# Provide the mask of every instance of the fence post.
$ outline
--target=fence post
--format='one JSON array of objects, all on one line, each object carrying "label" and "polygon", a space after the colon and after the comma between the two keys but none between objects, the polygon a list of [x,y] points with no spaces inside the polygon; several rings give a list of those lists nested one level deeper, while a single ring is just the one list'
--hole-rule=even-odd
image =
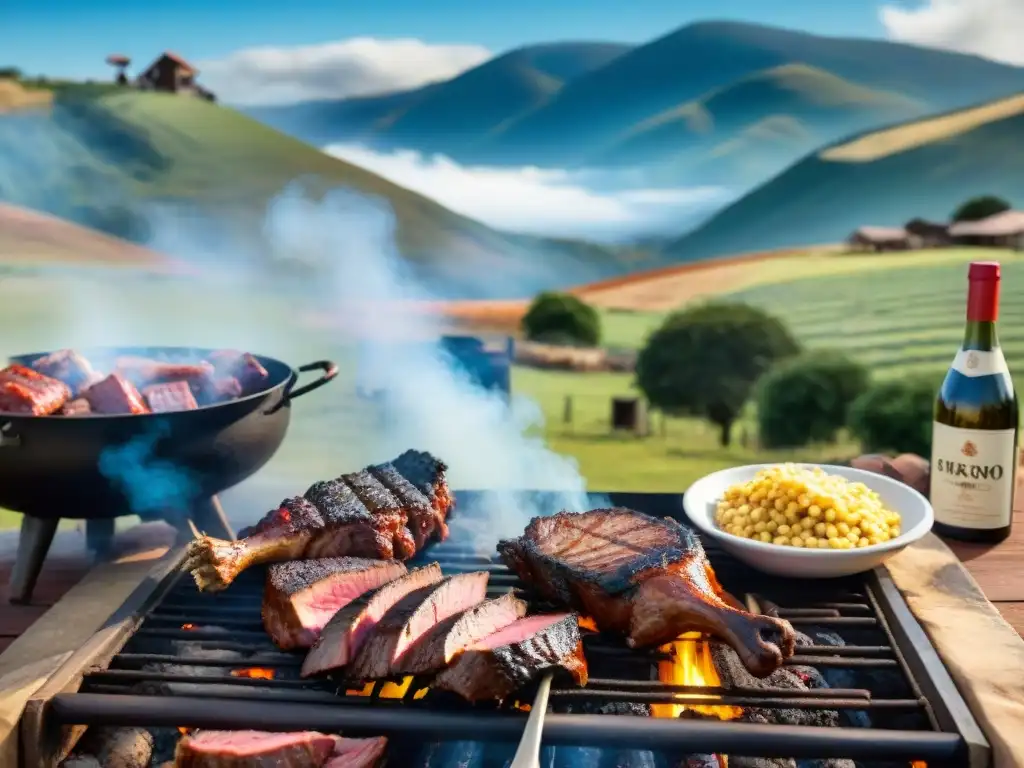
[{"label": "fence post", "polygon": [[563,409],[563,424],[569,427],[571,432],[573,421],[573,396],[570,394],[566,394],[564,398]]}]

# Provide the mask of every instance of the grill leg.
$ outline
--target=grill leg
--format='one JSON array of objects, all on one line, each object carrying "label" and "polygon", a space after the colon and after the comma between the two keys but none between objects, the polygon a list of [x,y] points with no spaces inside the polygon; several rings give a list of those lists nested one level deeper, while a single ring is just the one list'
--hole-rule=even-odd
[{"label": "grill leg", "polygon": [[112,550],[115,533],[115,518],[110,518],[86,520],[86,543],[87,547],[97,559],[105,558]]},{"label": "grill leg", "polygon": [[212,537],[233,541],[237,538],[226,516],[218,497],[214,496],[209,499],[198,502],[192,511],[191,518],[200,531]]},{"label": "grill leg", "polygon": [[39,518],[23,515],[16,561],[10,577],[8,589],[8,601],[13,604],[26,604],[30,602],[39,575],[59,524],[59,518]]}]

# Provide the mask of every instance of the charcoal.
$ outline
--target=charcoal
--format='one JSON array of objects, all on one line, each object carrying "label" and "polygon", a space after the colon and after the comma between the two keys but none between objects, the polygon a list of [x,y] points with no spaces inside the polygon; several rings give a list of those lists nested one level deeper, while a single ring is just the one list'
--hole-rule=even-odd
[{"label": "charcoal", "polygon": [[796,762],[790,758],[769,758],[747,757],[739,756],[737,757],[729,756],[728,761],[730,768],[797,768]]},{"label": "charcoal", "polygon": [[129,728],[95,727],[89,729],[83,741],[83,749],[97,756],[103,768],[149,768],[154,746],[153,736],[148,730],[141,728]]},{"label": "charcoal", "polygon": [[70,756],[60,763],[60,768],[105,768],[95,756],[86,754],[77,754]]},{"label": "charcoal", "polygon": [[542,752],[540,760],[540,768],[600,768],[602,761],[602,750],[597,748],[569,746],[546,747]]},{"label": "charcoal", "polygon": [[457,742],[435,742],[426,746],[421,754],[414,764],[416,768],[484,768],[486,746],[483,742],[459,741]]},{"label": "charcoal", "polygon": [[717,756],[713,754],[698,754],[688,756],[680,762],[678,768],[722,768],[722,765]]}]

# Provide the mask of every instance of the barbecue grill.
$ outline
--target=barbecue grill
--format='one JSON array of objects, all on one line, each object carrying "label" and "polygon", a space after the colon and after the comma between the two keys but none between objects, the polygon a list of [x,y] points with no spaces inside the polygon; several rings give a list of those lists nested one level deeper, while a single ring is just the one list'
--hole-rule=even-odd
[{"label": "barbecue grill", "polygon": [[[639,750],[676,761],[643,764],[677,766],[685,755],[730,755],[730,765],[743,765],[741,756],[806,760],[850,760],[862,768],[889,766],[988,766],[989,745],[928,640],[885,570],[824,582],[796,582],[755,573],[705,540],[708,555],[724,587],[756,610],[778,614],[812,639],[783,667],[809,683],[801,686],[732,679],[721,654],[713,656],[721,680],[712,686],[663,682],[658,670],[670,659],[662,650],[634,652],[612,637],[586,631],[584,642],[592,679],[582,690],[555,680],[544,719],[543,738],[547,750],[585,746],[615,752]],[[245,572],[223,594],[198,594],[190,578],[172,564],[148,587],[139,589],[95,640],[82,649],[43,687],[22,721],[23,766],[53,766],[70,750],[85,726],[138,726],[152,730],[158,751],[172,746],[182,728],[340,731],[349,736],[389,735],[389,765],[414,766],[428,743],[439,741],[486,742],[483,766],[506,765],[523,733],[533,691],[523,690],[516,701],[473,707],[418,680],[380,682],[359,691],[342,681],[299,679],[302,656],[276,650],[261,625],[262,569]],[[491,553],[478,551],[458,537],[454,523],[452,538],[420,554],[412,565],[438,560],[446,574],[485,569],[490,572],[489,597],[523,585]],[[673,494],[612,494],[612,503],[657,515],[681,516],[681,497]],[[459,516],[465,521],[487,509],[486,493],[458,492]],[[678,717],[646,716],[651,705],[684,707]],[[852,762],[826,762],[815,766],[850,766]],[[731,711],[730,720],[714,714]]]}]

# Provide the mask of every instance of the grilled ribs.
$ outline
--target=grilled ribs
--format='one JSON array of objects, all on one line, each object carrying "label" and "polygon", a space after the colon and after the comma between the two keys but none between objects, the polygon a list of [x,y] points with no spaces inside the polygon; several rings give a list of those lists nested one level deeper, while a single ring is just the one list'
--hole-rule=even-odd
[{"label": "grilled ribs", "polygon": [[363,594],[407,573],[404,564],[393,560],[378,560],[344,557],[275,563],[269,567],[263,596],[262,613],[264,627],[277,646],[284,650],[311,647],[324,627],[336,612]]},{"label": "grilled ribs", "polygon": [[200,590],[213,591],[224,589],[242,571],[251,565],[292,560],[345,556],[404,560],[411,557],[433,538],[443,539],[447,536],[446,517],[453,503],[445,477],[446,465],[428,453],[410,450],[389,463],[371,466],[359,472],[343,475],[335,480],[318,482],[309,488],[304,496],[287,499],[254,526],[241,532],[245,536],[234,543],[200,535],[190,546],[185,566],[192,574]]},{"label": "grilled ribs", "polygon": [[4,412],[40,416],[50,415],[60,410],[71,398],[71,392],[68,386],[59,380],[22,365],[14,364],[0,371],[0,412]]},{"label": "grilled ribs", "polygon": [[751,614],[740,609],[719,584],[696,534],[670,518],[658,519],[623,507],[533,518],[520,538],[500,542],[497,547],[503,561],[523,579],[547,598],[592,616],[601,630],[626,634],[631,648],[666,644],[687,631],[700,631],[715,636],[734,648],[749,671],[757,677],[766,677],[794,652],[795,634],[788,621]]},{"label": "grilled ribs", "polygon": [[457,656],[451,665],[435,678],[434,687],[451,691],[472,702],[484,700],[502,700],[545,672],[564,671],[579,685],[586,685],[588,672],[576,613],[530,616],[519,620],[475,643]]}]

